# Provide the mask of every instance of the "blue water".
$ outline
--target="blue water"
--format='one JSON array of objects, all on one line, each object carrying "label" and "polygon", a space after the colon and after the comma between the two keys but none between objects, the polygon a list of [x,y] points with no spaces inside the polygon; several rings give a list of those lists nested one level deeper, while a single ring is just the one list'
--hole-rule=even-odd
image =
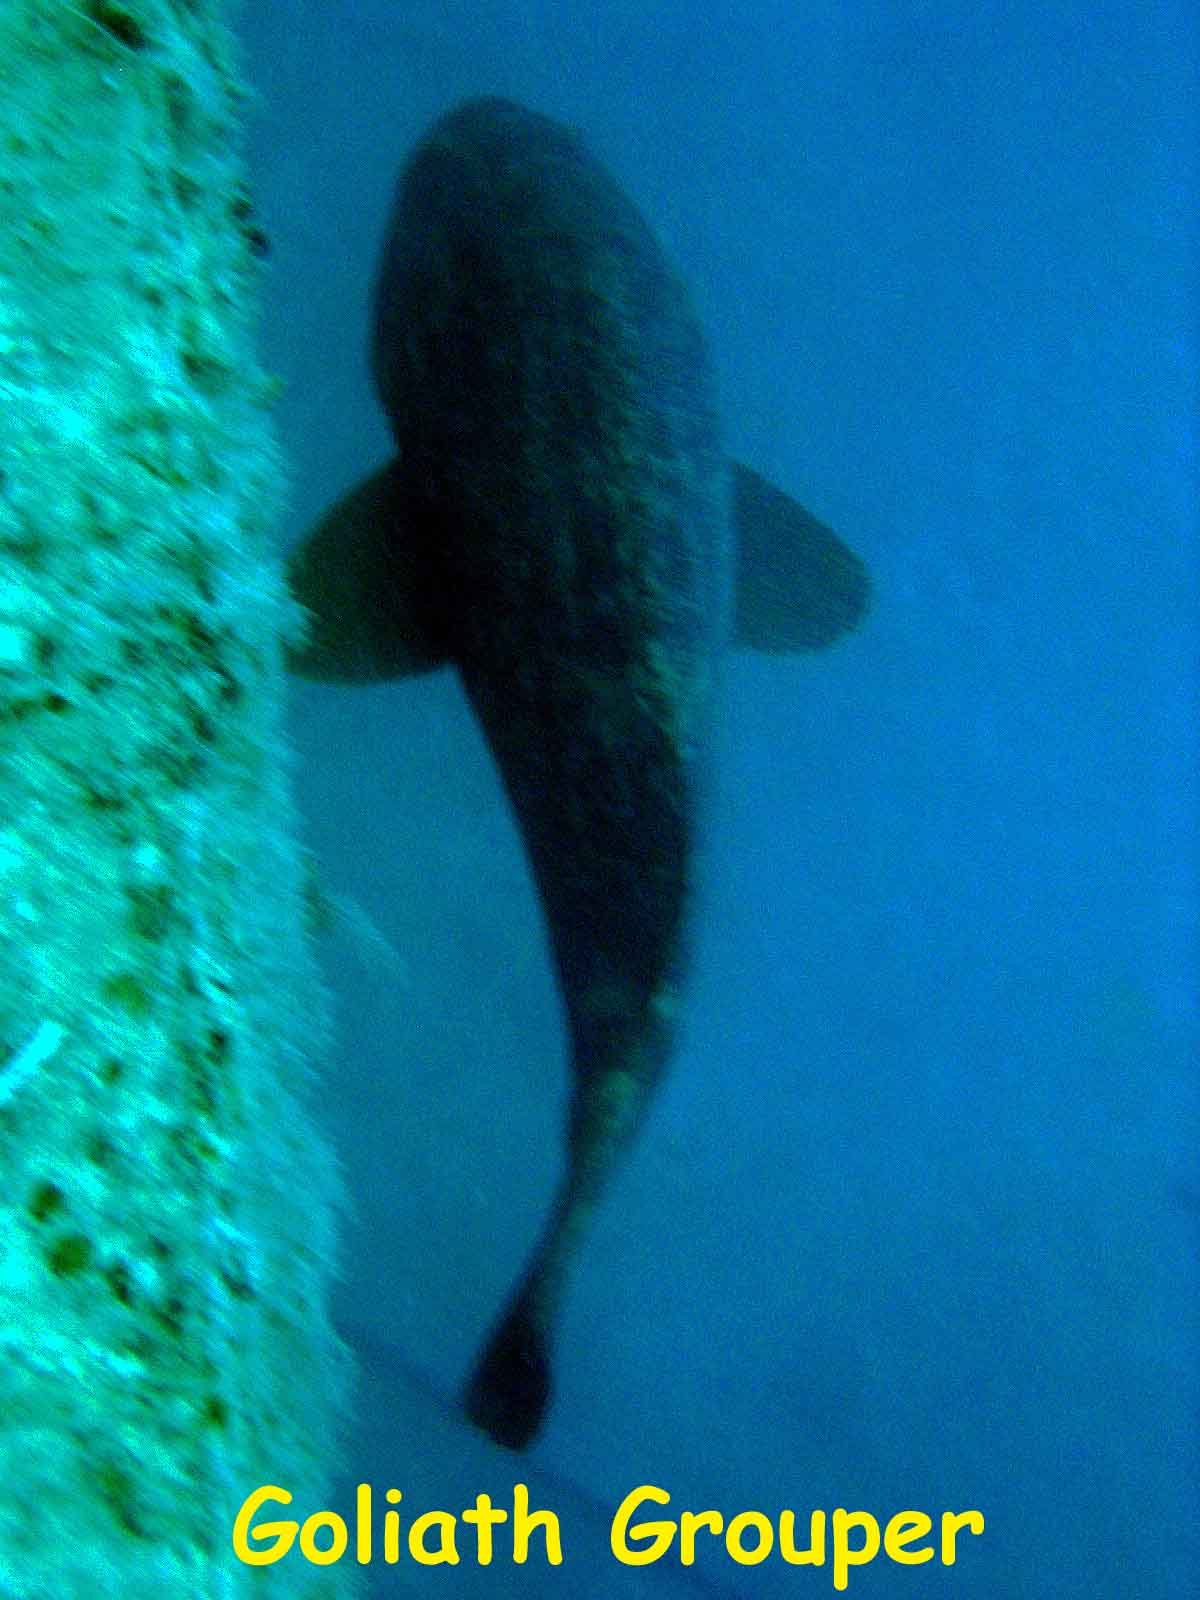
[{"label": "blue water", "polygon": [[325,946],[340,1036],[324,1104],[353,1192],[336,1312],[364,1367],[348,1480],[402,1488],[410,1512],[509,1499],[516,1480],[562,1518],[565,1565],[477,1566],[372,1568],[372,1594],[832,1594],[831,1568],[736,1565],[714,1539],[687,1573],[672,1560],[626,1570],[608,1552],[606,1519],[636,1484],[663,1486],[678,1510],[864,1509],[982,1510],[984,1535],[960,1536],[957,1566],[875,1563],[850,1572],[850,1595],[1169,1600],[1200,1593],[1197,1537],[1197,834],[1197,23],[1188,5],[869,4],[659,6],[272,0],[244,17],[258,104],[251,155],[255,195],[270,241],[264,357],[286,382],[279,423],[296,478],[287,542],[389,447],[366,377],[367,295],[397,165],[430,120],[468,93],[501,92],[577,124],[645,212],[689,283],[711,338],[731,450],[796,494],[870,561],[877,602],[865,628],[826,655],[730,662],[694,981],[672,1080],[597,1223],[562,1326],[556,1409],[529,1457],[505,1456],[461,1422],[454,1398],[538,1226],[557,1168],[566,1085],[563,1037],[536,902],[488,755],[451,674],[372,691],[294,690],[305,824],[327,889],[352,899],[400,954],[394,966],[341,930]]}]

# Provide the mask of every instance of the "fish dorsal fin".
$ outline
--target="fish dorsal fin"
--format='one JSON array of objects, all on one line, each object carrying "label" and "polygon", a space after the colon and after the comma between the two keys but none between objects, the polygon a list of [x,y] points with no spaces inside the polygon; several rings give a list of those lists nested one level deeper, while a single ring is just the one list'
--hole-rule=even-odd
[{"label": "fish dorsal fin", "polygon": [[829,645],[860,622],[870,601],[870,580],[864,563],[829,529],[792,498],[741,463],[732,462],[733,510],[737,549],[735,643],[767,652],[815,650]]},{"label": "fish dorsal fin", "polygon": [[308,538],[288,558],[288,587],[308,613],[307,636],[288,650],[288,668],[302,676],[326,682],[367,683],[419,673],[443,664],[445,654],[433,643],[416,552],[419,547],[400,493],[397,463],[393,460],[358,484],[332,507]]}]

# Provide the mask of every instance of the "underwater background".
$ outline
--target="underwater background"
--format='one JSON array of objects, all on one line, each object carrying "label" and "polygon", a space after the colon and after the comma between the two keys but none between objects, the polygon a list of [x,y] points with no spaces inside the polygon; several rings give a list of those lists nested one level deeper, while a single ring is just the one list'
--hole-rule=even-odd
[{"label": "underwater background", "polygon": [[669,1489],[671,1510],[825,1509],[984,1511],[983,1537],[960,1536],[958,1566],[901,1567],[881,1559],[849,1575],[855,1595],[1165,1599],[1198,1593],[1197,1130],[1197,19],[1187,4],[859,4],[650,5],[267,0],[242,14],[253,85],[252,186],[269,241],[263,358],[285,383],[279,422],[295,476],[287,542],[390,449],[366,371],[369,290],[397,168],[429,121],[467,94],[502,93],[577,125],[646,215],[690,288],[712,342],[729,448],[806,503],[870,562],[876,601],[864,628],[824,655],[729,660],[689,1011],[671,1077],[581,1259],[558,1343],[556,1404],[527,1457],[500,1453],[461,1419],[457,1394],[540,1224],[560,1159],[566,1083],[563,1033],[538,908],[498,780],[452,673],[370,690],[293,689],[297,782],[323,889],[352,905],[323,947],[340,1033],[323,1103],[353,1196],[335,1313],[363,1368],[347,1481],[402,1488],[404,1511],[460,1510],[485,1489],[503,1506],[518,1480],[562,1519],[565,1564],[478,1567],[466,1538],[459,1568],[372,1567],[370,1593],[791,1596],[832,1590],[830,1569],[735,1565],[713,1539],[692,1566],[620,1567],[607,1550],[611,1512],[638,1483]]}]

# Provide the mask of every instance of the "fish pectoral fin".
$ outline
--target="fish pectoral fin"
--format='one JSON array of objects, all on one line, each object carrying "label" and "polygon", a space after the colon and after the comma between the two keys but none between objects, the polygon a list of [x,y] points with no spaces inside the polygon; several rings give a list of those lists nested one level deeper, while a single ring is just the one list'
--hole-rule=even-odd
[{"label": "fish pectoral fin", "polygon": [[287,666],[298,675],[326,682],[367,683],[419,673],[443,664],[444,654],[434,643],[415,552],[419,548],[400,495],[397,462],[392,461],[362,481],[336,502],[308,538],[293,551],[286,566],[290,591],[308,613],[304,637],[288,644]]},{"label": "fish pectoral fin", "polygon": [[861,622],[869,603],[871,586],[866,566],[832,531],[789,496],[743,464],[732,462],[734,527],[737,546],[737,571],[734,638],[737,645],[769,652],[815,650],[829,645]]}]

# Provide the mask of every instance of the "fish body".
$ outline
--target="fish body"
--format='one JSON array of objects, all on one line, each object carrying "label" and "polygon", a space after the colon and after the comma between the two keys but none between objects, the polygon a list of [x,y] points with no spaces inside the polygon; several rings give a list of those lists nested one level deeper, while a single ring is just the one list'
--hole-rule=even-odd
[{"label": "fish body", "polygon": [[568,1267],[606,1177],[637,1128],[669,1058],[683,976],[721,660],[737,632],[763,648],[807,648],[830,642],[861,616],[868,586],[860,561],[794,501],[724,455],[708,349],[686,292],[638,211],[571,129],[504,100],[470,101],[438,122],[417,147],[401,178],[376,284],[373,375],[396,441],[396,458],[345,498],[292,560],[291,583],[314,617],[310,637],[291,663],[307,675],[358,682],[452,661],[484,730],[519,824],[544,910],[569,1032],[572,1086],[564,1177],[540,1240],[467,1389],[468,1414],[499,1443],[520,1450],[537,1433],[550,1398],[552,1335]]}]

